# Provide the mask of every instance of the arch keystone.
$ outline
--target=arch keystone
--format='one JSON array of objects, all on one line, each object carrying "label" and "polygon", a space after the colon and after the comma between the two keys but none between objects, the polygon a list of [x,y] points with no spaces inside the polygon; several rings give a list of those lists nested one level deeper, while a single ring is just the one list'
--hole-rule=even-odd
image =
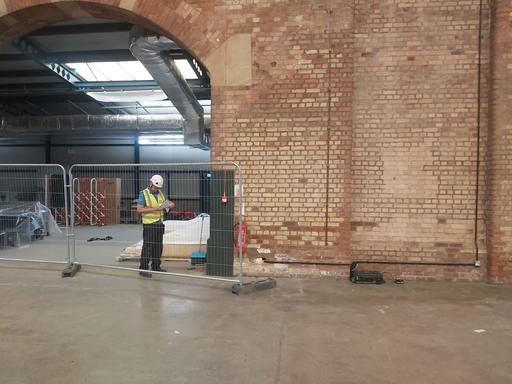
[{"label": "arch keystone", "polygon": [[252,84],[252,57],[251,34],[237,34],[230,37],[222,44],[217,48],[205,59],[205,63],[212,75],[211,81],[213,86],[243,86]]},{"label": "arch keystone", "polygon": [[0,16],[2,16],[6,14],[7,12],[7,7],[5,3],[5,0],[0,0]]},{"label": "arch keystone", "polygon": [[121,0],[119,4],[119,7],[124,9],[132,11],[135,8],[138,1],[139,0]]}]

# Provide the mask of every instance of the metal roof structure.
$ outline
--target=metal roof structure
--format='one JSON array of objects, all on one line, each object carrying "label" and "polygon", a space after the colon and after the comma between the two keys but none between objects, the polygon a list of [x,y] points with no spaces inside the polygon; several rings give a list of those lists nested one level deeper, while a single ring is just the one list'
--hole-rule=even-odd
[{"label": "metal roof structure", "polygon": [[[169,100],[154,98],[135,100],[129,97],[120,101],[107,97],[111,91],[120,91],[125,96],[134,91],[158,92],[161,87],[153,80],[97,81],[88,81],[67,64],[72,63],[88,63],[128,61],[137,61],[129,50],[130,40],[130,32],[134,25],[110,20],[90,18],[61,23],[45,27],[29,34],[0,49],[0,117],[27,116],[137,114],[163,114],[179,116],[179,113]],[[210,81],[206,69],[185,50],[177,46],[163,53],[169,60],[186,60],[196,74],[197,79],[186,79],[187,84],[204,109],[206,114],[210,114]]]}]

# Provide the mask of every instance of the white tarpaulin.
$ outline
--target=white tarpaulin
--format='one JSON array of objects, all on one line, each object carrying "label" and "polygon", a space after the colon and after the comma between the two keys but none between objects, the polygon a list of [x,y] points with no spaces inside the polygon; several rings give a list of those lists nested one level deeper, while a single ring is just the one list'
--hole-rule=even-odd
[{"label": "white tarpaulin", "polygon": [[[163,240],[164,244],[201,244],[206,245],[207,240],[209,239],[210,227],[210,218],[208,214],[201,214],[190,220],[170,220],[164,221],[165,229]],[[202,237],[201,234],[201,226],[203,226],[202,231]]]},{"label": "white tarpaulin", "polygon": [[[164,221],[165,231],[163,238],[164,249],[161,257],[174,257],[181,258],[190,256],[191,252],[199,250],[205,251],[210,232],[210,216],[203,213],[190,220],[168,220]],[[143,241],[141,240],[135,244],[124,249],[118,259],[119,261],[126,260],[133,260],[139,258],[142,249]]]}]

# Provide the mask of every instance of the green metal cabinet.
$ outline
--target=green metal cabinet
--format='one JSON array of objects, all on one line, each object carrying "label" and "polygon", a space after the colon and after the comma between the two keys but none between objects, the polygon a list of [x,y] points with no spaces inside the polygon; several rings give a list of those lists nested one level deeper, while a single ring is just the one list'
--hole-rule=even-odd
[{"label": "green metal cabinet", "polygon": [[[207,245],[207,256],[206,271],[207,275],[220,276],[233,276],[234,239],[233,235],[234,217],[234,172],[230,170],[228,171],[212,171],[210,181],[210,207],[210,236]],[[227,199],[227,203],[222,203],[222,197],[225,192]]]}]

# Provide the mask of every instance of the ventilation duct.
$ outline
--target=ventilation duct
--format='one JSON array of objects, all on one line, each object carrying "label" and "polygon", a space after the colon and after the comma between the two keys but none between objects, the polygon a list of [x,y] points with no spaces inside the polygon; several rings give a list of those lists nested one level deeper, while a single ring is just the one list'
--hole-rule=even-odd
[{"label": "ventilation duct", "polygon": [[46,134],[60,132],[87,131],[109,131],[109,133],[138,132],[168,132],[172,133],[183,134],[184,130],[184,121],[172,115],[161,114],[159,115],[71,115],[55,116],[5,117],[1,118],[0,132],[4,135],[14,134],[18,135],[22,134],[33,135]]},{"label": "ventilation duct", "polygon": [[183,117],[185,121],[184,134],[184,143],[190,145],[201,145],[205,143],[204,136],[204,112],[202,107],[197,100],[195,96],[173,61],[166,58],[163,52],[178,48],[176,44],[171,40],[165,37],[151,36],[141,36],[139,29],[135,28],[132,31],[132,38],[130,46],[130,51],[145,67]]}]

